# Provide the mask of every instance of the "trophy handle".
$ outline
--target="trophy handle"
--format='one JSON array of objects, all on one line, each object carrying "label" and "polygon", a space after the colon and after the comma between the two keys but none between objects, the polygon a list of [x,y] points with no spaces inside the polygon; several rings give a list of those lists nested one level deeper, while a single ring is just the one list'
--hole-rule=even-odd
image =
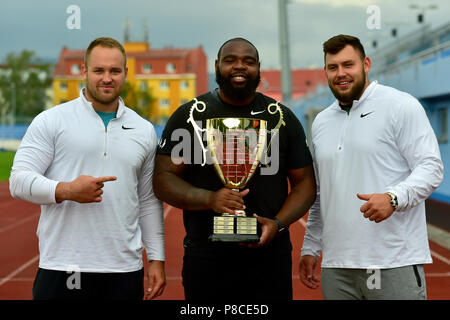
[{"label": "trophy handle", "polygon": [[[226,185],[227,183],[225,178],[220,168],[218,159],[217,158],[216,151],[214,148],[210,148],[210,153],[212,161],[213,159],[213,164],[218,175],[223,184]],[[205,127],[207,140],[207,145],[210,146],[213,144],[215,137],[214,138],[214,133],[207,129],[210,128],[211,119],[207,119],[206,122],[206,129]]]},{"label": "trophy handle", "polygon": [[[270,150],[272,142],[274,138],[278,133],[281,126],[285,126],[284,117],[281,107],[279,105],[279,101],[275,102],[277,103],[272,103],[268,105],[267,109],[270,114],[276,114],[277,112],[281,115],[278,122],[274,129],[271,130],[271,138],[268,144],[267,149],[265,155],[264,162],[266,165],[268,154]],[[272,107],[276,108],[272,111],[271,109]]]},{"label": "trophy handle", "polygon": [[[187,122],[192,124],[194,131],[199,141],[203,154],[202,166],[206,165],[206,155],[207,149],[204,145],[203,142],[202,135],[201,133],[206,131],[206,127],[205,129],[200,128],[194,119],[193,114],[194,110],[195,110],[200,113],[204,112],[206,109],[206,104],[202,101],[198,101],[195,97],[194,99],[194,103],[191,108],[189,113],[189,117],[187,121]],[[198,105],[202,106],[199,109]]]}]

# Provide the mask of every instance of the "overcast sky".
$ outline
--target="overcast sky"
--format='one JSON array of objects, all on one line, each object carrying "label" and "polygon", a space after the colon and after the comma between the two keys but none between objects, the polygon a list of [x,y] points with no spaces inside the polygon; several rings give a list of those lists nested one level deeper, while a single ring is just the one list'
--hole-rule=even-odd
[{"label": "overcast sky", "polygon": [[[57,59],[63,46],[73,49],[85,49],[94,38],[101,36],[111,36],[123,42],[123,30],[126,17],[131,21],[131,39],[139,41],[143,39],[143,24],[146,19],[150,27],[149,36],[151,46],[155,48],[170,46],[181,48],[202,45],[208,57],[208,72],[213,72],[214,59],[221,44],[228,39],[237,36],[245,37],[254,43],[259,51],[263,69],[279,68],[278,0],[0,0],[0,62],[10,52],[18,52],[24,49],[34,50],[39,57]],[[410,9],[409,4],[416,4],[422,9],[434,3],[439,8],[425,10],[425,21],[436,27],[450,22],[450,0],[290,0],[288,6],[288,17],[291,63],[292,68],[323,67],[322,43],[332,36],[341,33],[351,34],[360,37],[369,54],[371,40],[376,38],[381,45],[391,42],[390,30],[396,26],[400,36],[418,29],[417,16],[419,10]],[[80,29],[69,29],[66,24],[68,19],[74,22],[66,11],[71,4],[80,7]],[[374,18],[373,11],[366,12],[371,5],[376,5],[380,10],[379,19]],[[380,21],[380,28],[374,28],[374,21]]]}]

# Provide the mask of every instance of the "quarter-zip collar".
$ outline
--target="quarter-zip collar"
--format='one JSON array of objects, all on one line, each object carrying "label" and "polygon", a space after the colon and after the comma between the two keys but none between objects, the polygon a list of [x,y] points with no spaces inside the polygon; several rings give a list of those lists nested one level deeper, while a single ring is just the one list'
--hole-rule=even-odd
[{"label": "quarter-zip collar", "polygon": [[[98,116],[95,111],[91,102],[87,100],[84,94],[85,87],[80,90],[80,96],[83,106],[85,106],[91,112],[97,116]],[[116,117],[117,118],[121,117],[125,111],[125,105],[123,100],[120,96],[119,98],[119,102]]]}]

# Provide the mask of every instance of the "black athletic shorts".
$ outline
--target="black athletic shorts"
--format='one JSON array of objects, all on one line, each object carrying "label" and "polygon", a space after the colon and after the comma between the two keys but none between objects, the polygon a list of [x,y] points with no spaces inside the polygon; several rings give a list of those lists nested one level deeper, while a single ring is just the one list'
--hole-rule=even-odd
[{"label": "black athletic shorts", "polygon": [[255,252],[264,250],[255,249],[244,254],[231,251],[221,255],[213,254],[207,255],[197,254],[186,247],[182,272],[185,300],[231,301],[236,300],[240,301],[283,300],[292,300],[293,295],[292,282],[292,259],[290,254],[276,254],[264,252]]},{"label": "black athletic shorts", "polygon": [[39,268],[37,272],[33,287],[33,300],[87,300],[91,299],[100,300],[142,300],[144,295],[144,273],[143,269],[134,272],[116,273],[95,273],[79,272],[81,273],[51,270]]}]

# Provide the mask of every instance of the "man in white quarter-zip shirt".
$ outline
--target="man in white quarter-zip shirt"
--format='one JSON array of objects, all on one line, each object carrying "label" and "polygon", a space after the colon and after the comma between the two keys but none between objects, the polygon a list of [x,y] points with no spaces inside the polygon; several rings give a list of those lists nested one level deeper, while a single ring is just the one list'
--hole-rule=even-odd
[{"label": "man in white quarter-zip shirt", "polygon": [[145,299],[151,299],[161,294],[165,285],[164,260],[164,238],[162,204],[153,194],[152,181],[157,138],[153,125],[125,106],[120,94],[125,83],[127,72],[125,51],[122,45],[112,38],[99,38],[91,42],[86,51],[82,73],[87,86],[80,91],[80,97],[47,110],[38,115],[30,125],[16,153],[10,179],[10,191],[13,197],[26,200],[41,205],[41,214],[37,231],[40,255],[39,267],[33,286],[33,299],[142,299],[144,295],[144,275],[142,254],[144,242],[149,263],[147,273],[149,286],[145,294]]},{"label": "man in white quarter-zip shirt", "polygon": [[[325,69],[329,86],[337,100],[329,107],[317,115],[312,127],[312,152],[317,177],[318,193],[315,204],[310,209],[299,268],[301,281],[309,288],[317,288],[320,281],[325,299],[426,299],[426,287],[423,264],[432,263],[427,236],[424,200],[441,184],[443,177],[443,166],[436,137],[421,104],[411,95],[368,79],[371,62],[358,38],[346,35],[337,35],[324,43]],[[322,257],[320,280],[314,272],[321,253]]]}]

